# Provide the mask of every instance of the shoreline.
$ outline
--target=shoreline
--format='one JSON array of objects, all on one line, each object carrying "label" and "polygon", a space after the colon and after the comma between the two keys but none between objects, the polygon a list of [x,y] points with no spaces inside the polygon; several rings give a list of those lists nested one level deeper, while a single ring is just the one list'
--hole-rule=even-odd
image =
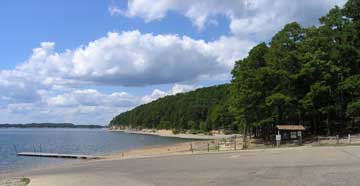
[{"label": "shoreline", "polygon": [[73,167],[86,167],[91,166],[95,164],[101,164],[105,163],[130,160],[131,161],[138,161],[135,159],[159,158],[164,157],[175,157],[179,156],[181,157],[190,155],[213,154],[250,153],[266,152],[287,151],[306,149],[312,149],[313,147],[317,147],[313,149],[332,148],[336,148],[338,147],[326,146],[314,146],[310,145],[293,147],[267,148],[259,148],[243,150],[220,150],[222,151],[213,150],[207,153],[206,149],[191,152],[190,148],[194,147],[194,148],[203,146],[208,143],[212,143],[212,140],[205,141],[205,140],[195,140],[193,141],[176,143],[172,144],[160,145],[155,145],[134,149],[106,154],[104,154],[102,159],[96,160],[81,160],[76,162],[72,162],[57,164],[52,164],[47,166],[41,167],[31,168],[14,172],[5,173],[5,174],[0,173],[0,180],[9,180],[9,179],[25,177],[32,179],[32,178],[36,178],[39,172],[54,171],[63,169],[67,169]]},{"label": "shoreline", "polygon": [[[195,148],[206,144],[211,142],[211,140],[193,140],[195,141],[184,142],[180,142],[172,144],[151,145],[146,147],[138,148],[110,153],[103,154],[100,159],[87,160],[79,159],[75,159],[79,161],[71,162],[65,162],[52,164],[30,168],[27,168],[23,170],[15,170],[7,172],[0,172],[0,180],[5,179],[12,178],[27,177],[25,176],[34,172],[46,170],[52,170],[56,169],[89,164],[98,162],[102,162],[122,160],[126,160],[148,158],[153,158],[167,156],[185,155],[208,154],[217,154],[230,153],[239,152],[237,153],[246,152],[255,152],[274,149],[276,150],[287,149],[292,149],[288,147],[282,148],[255,149],[239,150],[225,150],[219,151],[213,150],[209,152],[205,150],[198,150],[191,152],[191,147]],[[301,148],[300,146],[295,148]]]},{"label": "shoreline", "polygon": [[171,130],[155,130],[149,129],[137,130],[133,130],[125,129],[127,130],[119,129],[110,129],[109,127],[108,131],[113,132],[122,132],[130,134],[146,135],[150,135],[164,137],[178,138],[182,139],[199,140],[215,140],[231,138],[235,137],[239,137],[242,135],[238,134],[228,134],[230,135],[220,134],[209,135],[201,134],[184,134],[186,133],[173,134]]},{"label": "shoreline", "polygon": [[95,160],[84,160],[78,159],[74,161],[64,161],[60,163],[51,163],[47,165],[26,168],[26,170],[22,170],[16,169],[4,172],[0,172],[0,180],[6,176],[19,175],[15,173],[19,173],[23,172],[25,173],[39,170],[48,169],[55,169],[61,167],[65,167],[74,164],[80,164],[92,162],[114,160],[121,160],[138,158],[153,157],[166,155],[170,155],[193,154],[190,149],[194,149],[195,153],[204,152],[206,151],[207,144],[211,143],[215,146],[215,140],[220,140],[226,138],[231,138],[238,135],[237,134],[227,135],[219,135],[217,134],[213,136],[200,134],[173,134],[168,131],[162,130],[154,132],[150,132],[150,130],[135,131],[133,130],[120,130],[108,129],[109,132],[123,132],[128,134],[139,135],[147,135],[163,137],[172,138],[177,138],[190,140],[185,142],[177,142],[170,144],[157,144],[138,148],[115,151],[116,152],[109,152],[98,155],[102,158]]},{"label": "shoreline", "polygon": [[[137,148],[126,150],[121,150],[114,152],[105,153],[100,156],[103,158],[96,160],[85,160],[71,161],[47,165],[39,167],[28,168],[23,170],[17,170],[11,171],[4,173],[0,173],[0,180],[5,179],[16,177],[24,177],[38,171],[47,170],[51,170],[65,168],[71,166],[86,165],[98,162],[102,162],[122,160],[127,160],[143,158],[162,157],[182,155],[211,154],[217,154],[230,153],[237,152],[235,153],[248,152],[273,151],[291,149],[302,149],[311,147],[314,145],[308,145],[296,147],[288,147],[284,146],[279,148],[275,148],[263,146],[257,146],[257,147],[245,150],[240,150],[241,142],[242,138],[237,138],[238,142],[238,149],[236,150],[227,149],[226,142],[220,144],[220,150],[215,149],[216,145],[219,145],[218,141],[224,141],[212,137],[215,136],[209,136],[213,138],[202,138],[205,136],[201,136],[196,138],[188,138],[190,137],[194,137],[194,135],[182,134],[187,135],[187,139],[194,139],[187,142],[177,142],[170,144],[163,144],[153,145]],[[185,137],[181,135],[159,135],[159,133],[152,133],[144,131],[129,131],[111,130],[111,132],[125,132],[130,134],[141,135],[155,135],[165,137]],[[210,143],[210,153],[208,150]],[[235,135],[226,135],[230,137]]]},{"label": "shoreline", "polygon": [[[156,134],[148,132],[142,131],[123,131],[119,130],[99,129],[104,130],[111,132],[122,132],[134,135],[150,135],[162,137],[186,139],[186,142],[175,142],[168,144],[155,144],[148,146],[140,147],[129,149],[117,150],[113,152],[106,152],[99,155],[102,158],[98,160],[74,160],[72,159],[68,161],[65,158],[64,161],[28,167],[12,169],[8,169],[0,172],[0,179],[14,175],[19,175],[16,173],[26,172],[24,173],[39,170],[50,168],[56,168],[66,166],[73,164],[81,164],[89,162],[102,161],[118,159],[129,159],[134,158],[154,156],[159,155],[181,153],[186,153],[185,151],[189,152],[190,144],[194,145],[199,142],[203,142],[212,139],[217,139],[212,136],[208,137],[209,136],[189,135],[185,134],[179,135],[165,135],[156,133]],[[217,138],[221,138],[218,135]]]},{"label": "shoreline", "polygon": [[[52,165],[30,169],[18,171],[13,173],[4,174],[0,174],[0,181],[5,180],[10,180],[22,178],[30,178],[30,186],[38,181],[39,178],[49,178],[48,172],[52,172],[55,173],[55,179],[56,181],[58,172],[65,169],[74,170],[74,174],[80,174],[88,169],[87,167],[97,167],[97,165],[112,164],[118,162],[130,162],[143,161],[150,162],[154,159],[151,158],[160,159],[164,158],[166,159],[170,158],[195,156],[198,157],[197,155],[203,155],[207,156],[212,154],[216,156],[229,154],[230,158],[234,158],[239,156],[242,154],[249,154],[265,152],[271,153],[279,151],[289,152],[294,151],[301,151],[307,149],[313,149],[309,146],[293,147],[276,148],[262,149],[236,150],[238,151],[216,151],[208,153],[203,151],[199,152],[192,153],[188,151],[184,152],[167,152],[166,147],[178,147],[186,145],[192,142],[187,142],[171,145],[166,145],[154,146],[127,151],[129,156],[125,157],[122,157],[121,154],[116,154],[108,155],[103,159],[96,160],[80,161],[75,163],[71,163]],[[152,151],[155,149],[163,149],[163,153],[145,154],[139,154],[139,152]],[[62,171],[61,175],[67,177],[67,176],[71,177],[72,175]],[[321,147],[315,149],[330,148],[335,148],[333,147]],[[196,141],[193,143],[199,143],[202,141]],[[114,164],[113,168],[117,167]],[[1,184],[0,184],[0,186],[6,186]]]},{"label": "shoreline", "polygon": [[[306,148],[337,147],[352,146],[356,146],[359,144],[341,145],[335,146],[332,144],[315,145],[311,144],[300,146],[284,146],[276,148],[267,146],[251,148],[244,150],[240,150],[240,148],[236,150],[229,150],[222,148],[226,145],[222,144],[221,150],[216,150],[212,149],[208,153],[206,148],[208,144],[216,145],[214,141],[221,139],[211,138],[212,139],[204,138],[184,138],[187,139],[194,139],[187,142],[178,142],[170,144],[163,144],[153,145],[137,148],[113,152],[103,153],[105,154],[100,155],[101,159],[93,160],[83,160],[79,159],[76,161],[65,161],[60,163],[56,163],[43,166],[39,166],[30,168],[26,168],[26,170],[17,170],[19,169],[4,172],[0,172],[0,180],[6,178],[17,177],[25,175],[32,172],[41,170],[62,168],[67,167],[73,165],[79,165],[103,161],[121,160],[125,160],[143,158],[159,157],[164,156],[183,155],[200,154],[204,154],[242,152],[253,152],[278,150],[299,149]],[[111,130],[111,132],[125,132],[130,134],[141,135],[155,135],[163,137],[184,137],[176,135],[170,136],[156,134],[147,132],[135,131]],[[191,152],[192,147],[195,151]],[[229,137],[234,135],[228,135]],[[239,137],[238,140],[242,140]],[[192,137],[193,135],[189,136]]]},{"label": "shoreline", "polygon": [[[258,146],[254,148],[250,148],[246,150],[240,150],[241,142],[242,138],[237,138],[238,142],[237,143],[239,148],[236,150],[227,149],[226,142],[219,145],[220,150],[214,149],[220,140],[220,136],[224,136],[224,135],[212,136],[187,134],[177,135],[173,134],[169,135],[158,133],[142,131],[118,130],[110,130],[110,132],[123,132],[131,134],[140,135],[154,135],[164,137],[174,137],[186,139],[190,140],[187,142],[177,142],[170,144],[160,144],[131,149],[105,153],[100,155],[102,158],[98,160],[87,160],[69,161],[65,161],[61,163],[50,164],[48,165],[29,168],[25,170],[15,170],[3,172],[0,172],[0,180],[6,177],[10,177],[22,175],[26,175],[26,173],[30,173],[34,171],[48,169],[55,169],[72,165],[84,164],[101,161],[122,160],[153,157],[163,156],[182,155],[210,153],[220,153],[239,152],[256,151],[273,150],[288,149],[293,147],[283,146],[279,148],[275,148],[268,146]],[[294,148],[306,148],[310,145],[306,145],[297,147]],[[237,135],[226,135],[229,138]],[[208,152],[209,145],[210,143],[210,152]]]},{"label": "shoreline", "polygon": [[[147,158],[177,155],[187,155],[192,154],[189,150],[190,143],[191,144],[201,143],[206,141],[191,141],[187,142],[180,142],[172,144],[153,145],[145,147],[132,149],[110,153],[106,153],[102,155],[100,159],[86,160],[78,159],[78,161],[65,161],[61,163],[50,164],[43,166],[31,167],[33,168],[17,169],[13,170],[4,172],[0,172],[0,186],[9,186],[1,184],[19,180],[21,178],[32,178],[33,173],[49,170],[54,170],[68,168],[74,166],[87,166],[93,163],[97,163],[113,161],[119,161],[126,160]],[[19,184],[15,186],[20,186]]]},{"label": "shoreline", "polygon": [[[190,144],[195,144],[201,142],[193,140],[195,141],[181,142],[176,142],[172,144],[160,144],[131,149],[121,150],[113,152],[109,152],[99,155],[100,159],[87,160],[79,159],[62,159],[65,161],[55,163],[51,163],[46,165],[41,166],[27,167],[24,170],[18,169],[9,170],[9,171],[0,172],[0,180],[13,177],[23,177],[26,173],[30,173],[36,171],[50,169],[54,169],[66,167],[73,165],[79,165],[93,162],[115,160],[124,160],[129,159],[150,157],[154,157],[162,155],[181,154],[186,154],[186,152],[189,152],[189,148]],[[204,143],[206,141],[200,141]]]}]

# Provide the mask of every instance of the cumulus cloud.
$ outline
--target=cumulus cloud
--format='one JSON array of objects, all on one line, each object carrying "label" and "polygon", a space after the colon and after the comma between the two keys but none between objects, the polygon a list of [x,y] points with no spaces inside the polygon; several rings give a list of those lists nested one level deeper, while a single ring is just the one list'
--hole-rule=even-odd
[{"label": "cumulus cloud", "polygon": [[98,91],[94,89],[79,89],[81,90],[76,90],[63,94],[51,97],[46,101],[48,105],[58,107],[62,107],[85,106],[98,106],[119,107],[128,108],[133,107],[141,103],[138,97],[129,94],[125,92],[117,92],[110,94],[105,94]]},{"label": "cumulus cloud", "polygon": [[157,99],[165,96],[169,94],[168,93],[164,91],[158,90],[160,89],[156,89],[149,95],[145,95],[142,99],[141,101],[145,103],[147,103]]},{"label": "cumulus cloud", "polygon": [[179,0],[160,0],[155,3],[151,1],[137,0],[128,0],[128,8],[121,14],[131,17],[137,16],[142,18],[148,22],[164,18],[169,11],[174,11],[179,12],[190,19],[195,26],[200,30],[202,30],[206,24],[206,23],[217,15],[222,14],[229,16],[234,13],[233,11],[235,7],[240,10],[245,8],[248,2],[244,1],[232,1],[210,0],[206,1],[190,0],[185,1]]},{"label": "cumulus cloud", "polygon": [[[254,44],[249,42],[231,46],[232,51],[238,50],[234,53],[230,53],[223,50],[229,49],[232,43],[224,44],[228,40],[212,42],[206,42],[202,40],[195,40],[185,36],[181,37],[176,35],[163,35],[143,34],[136,30],[121,33],[111,32],[106,36],[89,43],[84,47],[80,47],[74,50],[70,50],[60,53],[54,52],[55,43],[42,43],[39,48],[35,48],[30,58],[23,64],[19,66],[13,71],[9,72],[31,77],[33,81],[38,81],[44,86],[49,86],[58,87],[74,84],[97,84],[131,86],[139,86],[159,84],[177,83],[193,81],[205,76],[214,76],[229,72],[232,67],[232,62],[235,57],[245,56],[247,49]],[[35,78],[31,74],[36,74]]]},{"label": "cumulus cloud", "polygon": [[165,96],[190,91],[196,88],[195,86],[182,84],[175,84],[170,90],[164,90],[156,89],[151,93],[149,95],[137,96],[124,92],[117,92],[106,94],[94,89],[75,89],[54,95],[48,93],[46,94],[41,94],[41,99],[37,101],[25,103],[18,101],[19,102],[10,103],[3,107],[0,107],[0,123],[10,122],[14,123],[18,122],[22,123],[33,122],[74,122],[82,124],[90,124],[88,123],[105,125],[116,115],[141,104],[144,104]]},{"label": "cumulus cloud", "polygon": [[183,93],[188,92],[197,88],[200,88],[192,85],[180,84],[175,84],[171,89],[167,91],[163,91],[158,89],[153,90],[153,91],[150,95],[146,95],[141,98],[141,102],[143,103],[147,103],[155,100],[165,96],[171,95],[175,95],[179,93]]},{"label": "cumulus cloud", "polygon": [[148,22],[164,18],[170,11],[178,12],[188,18],[199,30],[203,30],[206,25],[215,20],[217,16],[226,16],[230,21],[230,29],[233,34],[246,37],[256,37],[259,39],[265,39],[271,35],[285,24],[292,21],[297,21],[304,25],[312,25],[316,24],[319,17],[325,14],[328,10],[336,5],[342,6],[347,0],[323,0],[319,1],[309,0],[294,1],[284,0],[276,0],[272,1],[266,0],[235,0],[231,1],[213,0],[200,1],[198,0],[159,0],[154,3],[153,1],[135,0],[128,0],[128,6],[126,10],[122,10],[121,14],[130,17],[140,17]]},{"label": "cumulus cloud", "polygon": [[20,101],[21,102],[33,102],[40,99],[40,94],[39,96],[38,90],[39,86],[35,86],[38,85],[28,76],[20,72],[16,71],[0,71],[0,107],[2,103],[3,104],[6,104]]},{"label": "cumulus cloud", "polygon": [[200,87],[196,87],[192,85],[182,84],[175,84],[169,92],[169,94],[174,95],[178,94],[179,93],[183,93],[188,92],[197,88],[198,88]]},{"label": "cumulus cloud", "polygon": [[196,79],[203,75],[214,75],[228,71],[227,67],[222,65],[221,61],[217,61],[217,57],[214,53],[214,48],[211,48],[205,41],[192,39],[186,36],[182,37],[175,35],[164,35],[142,34],[138,31],[132,31],[120,33],[110,33],[105,37],[90,43],[86,47],[77,49],[72,60],[73,69],[72,70],[72,77],[86,81],[114,84],[128,86],[133,86],[159,84],[182,82]]}]

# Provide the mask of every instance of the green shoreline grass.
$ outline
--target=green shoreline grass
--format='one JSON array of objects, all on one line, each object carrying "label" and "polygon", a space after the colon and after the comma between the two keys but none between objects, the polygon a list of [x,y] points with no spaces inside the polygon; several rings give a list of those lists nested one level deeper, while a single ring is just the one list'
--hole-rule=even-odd
[{"label": "green shoreline grass", "polygon": [[21,178],[21,182],[23,183],[23,186],[25,186],[29,184],[30,183],[30,179],[28,178]]}]

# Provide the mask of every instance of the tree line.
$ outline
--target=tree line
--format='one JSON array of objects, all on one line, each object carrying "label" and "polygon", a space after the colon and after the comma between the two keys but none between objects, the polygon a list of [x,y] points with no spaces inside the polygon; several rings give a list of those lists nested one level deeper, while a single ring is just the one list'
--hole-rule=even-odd
[{"label": "tree line", "polygon": [[295,22],[285,25],[283,29],[274,35],[269,43],[260,43],[251,50],[246,58],[237,61],[232,71],[232,80],[230,84],[200,89],[192,92],[166,97],[138,107],[130,111],[120,114],[111,121],[110,126],[114,126],[167,129],[199,131],[207,131],[221,129],[231,132],[251,132],[258,136],[269,137],[275,125],[280,124],[303,124],[310,135],[328,135],[360,132],[360,1],[356,0],[349,0],[343,8],[335,7],[324,16],[320,18],[320,25],[305,28]]},{"label": "tree line", "polygon": [[70,123],[31,123],[27,124],[0,124],[0,128],[104,128],[104,126],[96,125],[77,125]]},{"label": "tree line", "polygon": [[232,72],[232,95],[239,123],[241,123],[246,132],[256,128],[255,134],[263,135],[277,124],[302,124],[306,126],[309,133],[315,135],[329,135],[360,131],[359,121],[360,101],[360,6],[359,0],[349,0],[343,9],[336,7],[330,10],[327,15],[320,18],[321,25],[317,27],[302,28],[297,22],[288,24],[274,36],[269,44],[262,43],[254,47],[244,59],[237,61]]},{"label": "tree line", "polygon": [[234,123],[235,119],[228,107],[230,99],[230,85],[228,84],[198,89],[187,93],[180,93],[176,95],[167,96],[154,101],[150,103],[139,106],[132,110],[122,113],[114,118],[110,123],[110,127],[115,126],[122,128],[126,128],[127,127],[135,129],[149,128],[156,129],[170,129],[174,131],[174,133],[190,131],[192,133],[201,133],[208,132],[215,129],[223,129],[230,133],[231,132],[237,129],[238,125]]}]

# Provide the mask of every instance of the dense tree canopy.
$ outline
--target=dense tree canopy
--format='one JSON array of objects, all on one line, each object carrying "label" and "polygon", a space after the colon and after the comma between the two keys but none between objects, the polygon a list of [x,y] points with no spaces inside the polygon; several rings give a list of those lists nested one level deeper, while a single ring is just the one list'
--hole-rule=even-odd
[{"label": "dense tree canopy", "polygon": [[359,75],[360,69],[360,39],[359,0],[350,0],[343,9],[336,7],[320,19],[321,25],[317,27],[303,28],[297,23],[291,23],[287,25],[273,37],[269,45],[262,43],[252,49],[247,58],[237,61],[233,71],[232,90],[234,101],[234,107],[237,111],[237,121],[244,126],[257,129],[272,128],[277,124],[287,123],[292,124],[304,124],[312,134],[340,134],[353,131],[359,131],[360,81]]},{"label": "dense tree canopy", "polygon": [[179,132],[182,131],[188,130],[194,133],[201,132],[206,132],[213,129],[236,130],[236,126],[230,125],[234,122],[234,118],[229,110],[229,104],[230,92],[229,85],[221,85],[207,88],[202,88],[191,92],[168,96],[159,99],[150,103],[142,105],[130,111],[122,113],[116,117],[110,122],[110,126],[114,126],[136,128],[146,128],[171,129]]},{"label": "dense tree canopy", "polygon": [[309,133],[317,135],[343,134],[349,132],[360,132],[360,12],[360,0],[349,0],[343,8],[335,7],[324,16],[320,18],[320,26],[304,28],[296,22],[287,24],[283,29],[276,33],[269,43],[260,43],[251,50],[246,58],[237,61],[232,72],[233,77],[230,85],[225,85],[200,89],[193,92],[166,97],[121,114],[113,119],[109,125],[116,126],[125,126],[141,128],[158,128],[208,131],[214,129],[225,129],[231,131],[245,130],[245,132],[252,131],[257,135],[268,136],[276,124],[302,124],[306,126]]}]

